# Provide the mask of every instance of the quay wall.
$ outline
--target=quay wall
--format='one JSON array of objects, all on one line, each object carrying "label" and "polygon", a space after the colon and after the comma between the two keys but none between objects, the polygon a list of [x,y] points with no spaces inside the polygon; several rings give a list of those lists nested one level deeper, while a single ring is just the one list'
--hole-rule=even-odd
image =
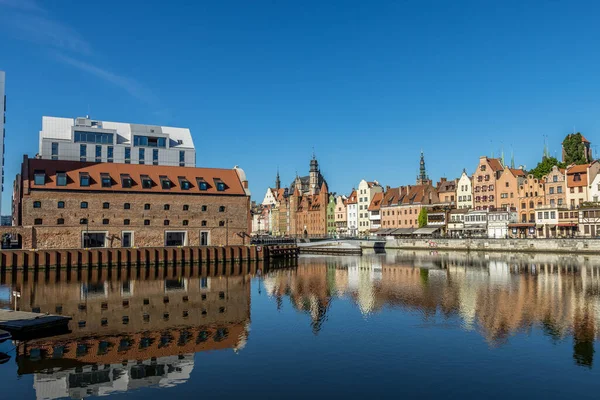
[{"label": "quay wall", "polygon": [[571,239],[489,239],[485,238],[469,239],[452,239],[434,238],[430,239],[420,238],[405,238],[401,239],[374,241],[361,241],[360,244],[362,248],[381,249],[404,249],[437,250],[474,251],[499,252],[541,252],[564,253],[577,253],[600,254],[600,239],[594,239],[581,238]]},{"label": "quay wall", "polygon": [[108,248],[48,250],[0,250],[0,265],[1,269],[16,268],[79,267],[92,267],[104,265],[117,267],[128,266],[144,266],[159,265],[159,263],[187,263],[204,264],[245,261],[264,261],[274,256],[292,257],[297,254],[296,247],[289,245],[281,245],[277,246],[214,246],[192,247],[156,247],[134,248]]}]

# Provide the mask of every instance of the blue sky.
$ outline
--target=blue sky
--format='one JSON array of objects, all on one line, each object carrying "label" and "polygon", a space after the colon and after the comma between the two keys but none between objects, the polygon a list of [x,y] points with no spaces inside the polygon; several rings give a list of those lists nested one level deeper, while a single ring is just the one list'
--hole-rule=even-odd
[{"label": "blue sky", "polygon": [[412,183],[417,173],[420,149],[424,149],[430,178],[458,177],[464,167],[472,173],[480,155],[498,154],[502,145],[508,157],[512,145],[517,163],[532,168],[542,155],[543,135],[548,135],[551,153],[560,152],[560,140],[575,128],[593,142],[599,143],[599,26],[600,5],[596,2],[554,1],[380,1],[220,1],[216,2],[112,1],[93,2],[67,1],[0,0],[0,69],[7,72],[6,180],[2,212],[8,214],[12,183],[24,153],[36,154],[42,115],[73,117],[87,114],[105,120],[190,127],[195,140],[198,166],[231,167],[237,164],[246,170],[255,199],[261,199],[268,185],[273,185],[277,166],[286,186],[297,173],[306,175],[313,146],[332,191],[346,194],[364,178],[392,186]]}]

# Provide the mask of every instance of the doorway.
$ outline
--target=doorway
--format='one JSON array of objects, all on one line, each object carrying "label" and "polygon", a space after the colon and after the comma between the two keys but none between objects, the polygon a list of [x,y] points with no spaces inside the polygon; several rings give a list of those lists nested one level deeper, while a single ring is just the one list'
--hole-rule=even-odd
[{"label": "doorway", "polygon": [[121,246],[125,248],[129,248],[132,247],[133,243],[133,233],[131,232],[122,232],[121,242]]},{"label": "doorway", "polygon": [[175,232],[171,231],[167,231],[166,233],[165,231],[165,246],[185,246],[187,245],[186,234],[188,232],[183,231],[179,231]]}]

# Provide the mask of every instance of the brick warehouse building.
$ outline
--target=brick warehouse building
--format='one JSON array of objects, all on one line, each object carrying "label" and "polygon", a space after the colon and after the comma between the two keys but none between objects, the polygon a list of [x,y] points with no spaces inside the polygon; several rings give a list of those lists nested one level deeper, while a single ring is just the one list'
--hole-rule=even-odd
[{"label": "brick warehouse building", "polygon": [[14,186],[13,209],[13,224],[31,229],[31,241],[25,240],[33,248],[132,247],[167,246],[234,245],[243,244],[250,229],[250,193],[244,171],[239,168],[223,169],[107,163],[86,163],[74,161],[31,159],[25,156]]}]

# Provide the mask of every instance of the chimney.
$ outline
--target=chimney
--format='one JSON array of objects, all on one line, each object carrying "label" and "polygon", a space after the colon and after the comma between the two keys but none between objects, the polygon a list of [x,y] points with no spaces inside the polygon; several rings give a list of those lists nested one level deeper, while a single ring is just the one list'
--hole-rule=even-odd
[{"label": "chimney", "polygon": [[385,189],[386,191],[386,192],[390,190],[391,189],[389,185],[387,185]]},{"label": "chimney", "polygon": [[441,179],[440,177],[440,182],[443,183],[447,181],[447,178],[443,177]]}]

